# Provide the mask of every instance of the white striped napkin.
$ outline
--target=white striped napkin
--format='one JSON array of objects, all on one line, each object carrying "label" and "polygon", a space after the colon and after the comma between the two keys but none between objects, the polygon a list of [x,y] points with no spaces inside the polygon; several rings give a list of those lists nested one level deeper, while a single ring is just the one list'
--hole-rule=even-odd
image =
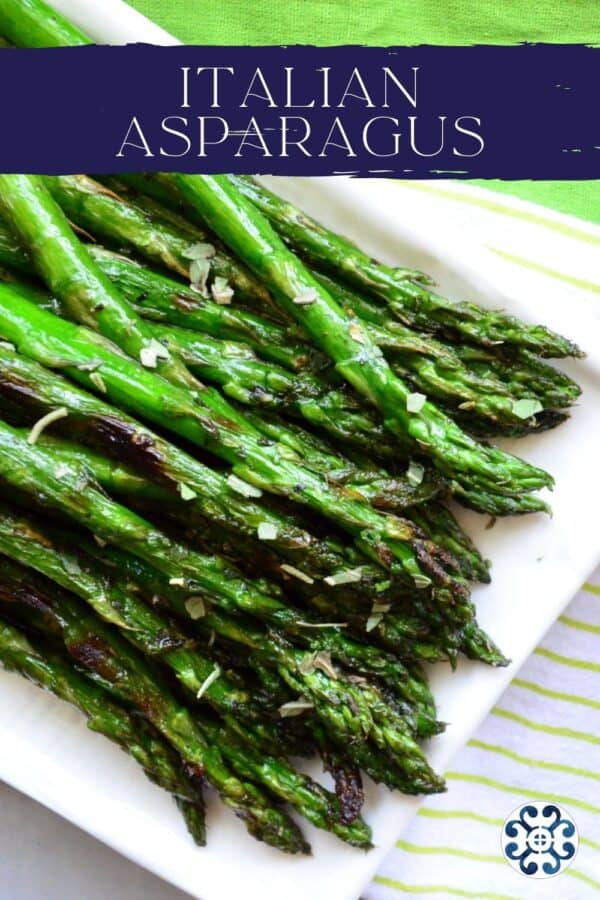
[{"label": "white striped napkin", "polygon": [[[426,801],[407,832],[397,843],[364,896],[366,900],[390,900],[400,893],[410,896],[468,897],[477,900],[508,900],[546,898],[569,900],[597,897],[600,890],[600,568],[559,619],[446,774],[449,792]],[[580,851],[570,868],[553,880],[534,881],[513,871],[502,857],[500,844],[501,826],[511,811],[529,799],[550,800],[565,808],[573,817],[580,831]]]},{"label": "white striped napkin", "polygon": [[[399,895],[415,897],[473,898],[477,900],[556,900],[584,900],[600,893],[600,573],[597,569],[541,643],[464,750],[456,757],[447,773],[448,793],[427,800],[362,897],[366,900],[391,900]],[[458,228],[478,243],[484,234],[486,247],[507,264],[526,271],[542,311],[544,298],[560,290],[567,304],[571,299],[600,316],[600,229],[542,208],[458,183],[402,183],[398,190],[421,191],[425,215],[433,212],[441,196],[448,200]],[[512,870],[501,854],[501,828],[506,816],[523,803],[534,799],[555,801],[572,815],[580,831],[580,847],[576,859],[564,873],[550,880],[533,880]]]}]

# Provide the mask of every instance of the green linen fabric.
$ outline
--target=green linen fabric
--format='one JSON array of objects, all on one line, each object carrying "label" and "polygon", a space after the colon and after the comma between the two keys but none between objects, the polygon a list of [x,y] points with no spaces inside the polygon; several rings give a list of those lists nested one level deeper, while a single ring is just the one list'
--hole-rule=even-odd
[{"label": "green linen fabric", "polygon": [[[266,0],[130,0],[130,4],[184,42],[192,44],[319,44],[415,45],[421,43],[455,45],[480,43],[503,44],[526,42],[581,43],[600,45],[600,3],[596,0],[491,0],[379,0],[368,4],[362,0],[285,0],[279,3]],[[487,187],[509,193],[600,224],[600,180],[588,182],[508,182],[488,181],[479,183]]]},{"label": "green linen fabric", "polygon": [[361,43],[373,45],[440,44],[544,42],[577,43],[600,43],[600,9],[597,0],[485,0],[379,0],[371,3],[355,0],[210,0],[131,0],[131,4],[186,43],[220,44],[330,44]]}]

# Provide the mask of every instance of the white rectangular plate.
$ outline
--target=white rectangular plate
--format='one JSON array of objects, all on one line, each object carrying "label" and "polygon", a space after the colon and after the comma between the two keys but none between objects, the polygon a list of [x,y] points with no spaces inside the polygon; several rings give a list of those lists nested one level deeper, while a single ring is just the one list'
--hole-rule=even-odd
[{"label": "white rectangular plate", "polygon": [[[585,390],[570,422],[556,431],[518,443],[518,452],[555,474],[557,486],[552,497],[554,518],[539,516],[500,522],[489,531],[483,518],[466,514],[463,519],[485,556],[493,560],[493,585],[475,591],[480,620],[514,662],[510,668],[496,671],[463,662],[454,675],[444,666],[436,666],[432,677],[442,719],[450,723],[446,734],[431,742],[430,756],[435,768],[443,771],[454,753],[462,747],[511,678],[599,559],[596,513],[600,502],[600,481],[597,474],[600,445],[600,359],[598,322],[578,292],[569,292],[568,303],[559,292],[549,290],[542,301],[518,269],[510,271],[470,242],[457,240],[451,210],[441,201],[435,221],[422,215],[419,195],[380,181],[278,179],[277,188],[327,224],[337,228],[386,261],[424,268],[436,277],[443,292],[507,310],[530,320],[539,318],[582,343],[590,353],[585,363],[567,364]],[[238,895],[250,900],[306,900],[307,895],[332,900],[355,900],[394,841],[414,815],[417,803],[369,786],[365,815],[374,830],[375,850],[367,854],[347,848],[329,836],[305,825],[315,855],[306,859],[287,858],[252,841],[238,822],[215,801],[209,810],[209,845],[202,851],[194,847],[169,796],[149,784],[134,763],[105,740],[87,731],[81,715],[17,677],[0,671],[0,777],[153,872],[202,900],[229,900]],[[117,0],[61,0],[54,4],[75,19],[99,40],[168,42],[170,38]]]}]

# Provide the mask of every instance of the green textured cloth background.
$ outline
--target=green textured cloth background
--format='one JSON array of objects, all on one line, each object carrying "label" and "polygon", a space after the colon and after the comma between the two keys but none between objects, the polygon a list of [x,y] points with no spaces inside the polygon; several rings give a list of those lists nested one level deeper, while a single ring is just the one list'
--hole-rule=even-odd
[{"label": "green textured cloth background", "polygon": [[[600,0],[423,0],[375,0],[371,3],[359,0],[229,0],[129,0],[131,5],[186,43],[205,44],[367,44],[371,45],[446,44],[545,42],[600,44]],[[522,197],[586,219],[600,223],[600,180],[584,182],[477,182],[484,186]]]}]

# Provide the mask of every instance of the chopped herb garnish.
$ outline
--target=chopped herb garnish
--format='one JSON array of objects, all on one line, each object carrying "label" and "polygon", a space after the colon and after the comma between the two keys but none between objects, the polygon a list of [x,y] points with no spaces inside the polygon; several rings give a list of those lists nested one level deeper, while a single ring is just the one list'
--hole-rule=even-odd
[{"label": "chopped herb garnish", "polygon": [[234,293],[233,289],[229,285],[226,279],[221,276],[216,276],[211,287],[211,294],[216,303],[223,305],[229,305],[233,297]]},{"label": "chopped herb garnish", "polygon": [[390,610],[392,604],[383,603],[377,600],[373,605],[369,616],[366,623],[366,631],[369,632],[373,630],[383,619],[384,615]]},{"label": "chopped herb garnish", "polygon": [[185,501],[191,501],[197,497],[197,493],[185,483],[178,483],[178,491],[181,497]]},{"label": "chopped herb garnish", "polygon": [[203,598],[198,596],[192,596],[186,600],[184,605],[192,620],[200,619],[206,615],[206,606]]},{"label": "chopped herb garnish", "polygon": [[90,380],[93,385],[102,393],[107,393],[107,388],[105,383],[102,377],[99,372],[95,371],[90,374]]},{"label": "chopped herb garnish", "polygon": [[165,360],[169,359],[169,351],[165,346],[154,338],[152,338],[149,343],[141,349],[139,355],[140,361],[144,367],[153,369],[157,367],[158,359]]},{"label": "chopped herb garnish", "polygon": [[226,479],[229,486],[238,493],[247,498],[258,498],[262,496],[262,490],[254,486],[232,474]]},{"label": "chopped herb garnish", "polygon": [[373,630],[383,619],[383,614],[371,614],[368,618],[366,624],[366,631],[369,632]]},{"label": "chopped herb garnish", "polygon": [[359,582],[362,578],[363,574],[362,568],[356,568],[341,571],[326,577],[323,579],[328,585],[333,586]]},{"label": "chopped herb garnish", "polygon": [[203,242],[196,242],[180,254],[185,258],[191,260],[198,260],[207,259],[215,255],[215,248],[212,244]]},{"label": "chopped herb garnish", "polygon": [[411,460],[407,470],[407,479],[410,485],[414,487],[418,487],[422,483],[425,471],[424,466],[417,462]]},{"label": "chopped herb garnish", "polygon": [[358,324],[352,323],[349,328],[349,332],[352,338],[357,342],[364,345],[366,339],[365,334],[362,328]]},{"label": "chopped herb garnish", "polygon": [[221,674],[221,667],[217,664],[211,673],[207,677],[201,686],[197,693],[196,698],[200,699],[209,687],[218,679]]},{"label": "chopped herb garnish", "polygon": [[314,584],[314,579],[298,569],[288,564],[282,564],[280,567],[282,571],[308,584]]},{"label": "chopped herb garnish", "polygon": [[82,573],[81,567],[78,560],[74,556],[66,555],[62,557],[63,567],[68,574],[73,575],[81,575]]},{"label": "chopped herb garnish", "polygon": [[65,407],[61,407],[48,413],[36,422],[32,428],[27,438],[27,443],[31,445],[35,444],[45,429],[52,424],[57,421],[68,416],[68,411]]},{"label": "chopped herb garnish", "polygon": [[544,410],[540,401],[536,399],[523,398],[512,402],[512,410],[514,414],[521,419],[527,419]]},{"label": "chopped herb garnish", "polygon": [[278,535],[278,530],[274,524],[266,522],[261,522],[258,526],[257,532],[259,540],[275,540]]},{"label": "chopped herb garnish", "polygon": [[318,298],[316,290],[313,288],[311,288],[298,295],[293,298],[293,303],[297,305],[310,305],[314,303]]},{"label": "chopped herb garnish", "polygon": [[308,700],[298,699],[298,700],[285,703],[279,707],[279,713],[283,718],[301,715],[303,713],[314,708],[314,704]]},{"label": "chopped herb garnish", "polygon": [[418,573],[413,576],[413,580],[417,588],[422,589],[429,587],[432,583],[430,578],[424,575]]},{"label": "chopped herb garnish", "polygon": [[407,411],[411,413],[419,413],[423,407],[427,399],[425,395],[421,393],[416,392],[408,395],[406,403]]},{"label": "chopped herb garnish", "polygon": [[192,287],[193,287],[205,296],[207,296],[207,281],[210,271],[210,262],[206,259],[194,259],[190,266],[190,280]]}]

